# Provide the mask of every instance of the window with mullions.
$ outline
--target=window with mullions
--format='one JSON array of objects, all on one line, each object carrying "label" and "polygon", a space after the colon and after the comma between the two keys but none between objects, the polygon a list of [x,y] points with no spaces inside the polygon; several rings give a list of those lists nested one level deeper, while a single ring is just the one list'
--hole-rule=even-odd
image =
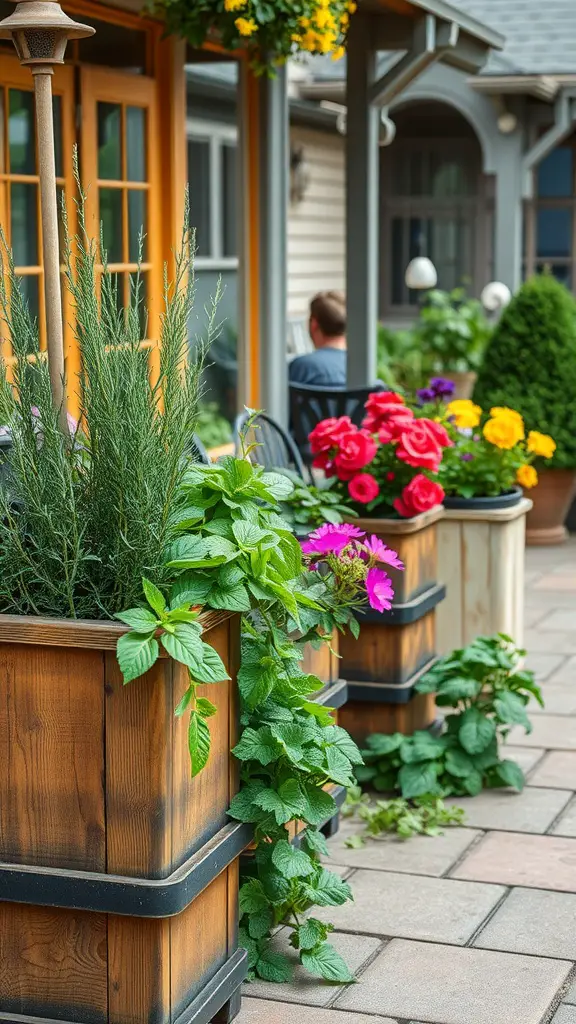
[{"label": "window with mullions", "polygon": [[230,268],[237,266],[237,160],[237,133],[235,127],[210,125],[202,122],[188,122],[188,173],[190,189],[190,205],[191,223],[195,226],[198,267],[218,264]]},{"label": "window with mullions", "polygon": [[554,149],[540,164],[535,174],[535,199],[526,205],[524,239],[524,276],[542,272],[547,267],[558,280],[572,290],[576,292],[576,158],[576,136],[566,143]]}]

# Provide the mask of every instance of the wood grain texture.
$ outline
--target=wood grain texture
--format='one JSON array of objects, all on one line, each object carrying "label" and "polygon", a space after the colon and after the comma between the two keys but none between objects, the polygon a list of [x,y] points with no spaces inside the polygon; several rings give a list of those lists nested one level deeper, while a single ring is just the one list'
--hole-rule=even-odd
[{"label": "wood grain texture", "polygon": [[443,517],[443,510],[433,510],[411,520],[401,521],[382,519],[358,519],[357,525],[368,533],[374,533],[389,547],[396,551],[405,565],[404,571],[386,567],[393,582],[396,603],[405,604],[428,589],[438,581],[437,535],[437,528]]},{"label": "wood grain texture", "polygon": [[[170,989],[171,995],[172,1020],[176,1020],[179,1013],[198,993],[219,967],[226,961],[229,947],[228,939],[229,929],[229,877],[226,869],[196,899],[190,907],[177,917],[170,919],[171,969]],[[233,873],[231,884],[237,881],[237,875]]]},{"label": "wood grain texture", "polygon": [[306,644],[303,651],[302,670],[307,673],[316,675],[325,684],[337,682],[339,675],[340,661],[338,657],[340,635],[335,631],[329,644],[324,642],[319,649],[315,649],[311,644]]},{"label": "wood grain texture", "polygon": [[108,920],[108,1024],[171,1024],[171,924],[169,919],[150,920],[109,915]]},{"label": "wood grain texture", "polygon": [[340,641],[342,659],[341,668],[343,677],[349,680],[373,681],[394,684],[404,683],[433,658],[435,651],[435,609],[413,623],[401,626],[383,625],[368,623],[362,625],[358,641],[347,632]]},{"label": "wood grain texture", "polygon": [[[66,646],[99,650],[115,650],[118,638],[129,630],[127,626],[108,621],[60,619],[7,615],[0,615],[0,643],[21,644],[33,644],[41,646]],[[233,617],[234,613],[222,611],[208,611],[202,613],[199,618],[204,630],[208,631],[227,619]]]},{"label": "wood grain texture", "polygon": [[103,1024],[108,1021],[106,915],[5,903],[0,903],[0,1009],[8,1012],[94,1024]]},{"label": "wood grain texture", "polygon": [[370,734],[377,733],[392,734],[398,731],[408,736],[417,730],[430,728],[435,719],[435,707],[433,694],[417,694],[405,704],[390,704],[350,701],[340,710],[341,724],[352,736],[357,743],[362,744]]},{"label": "wood grain texture", "polygon": [[105,814],[103,784],[104,755],[103,746],[103,673],[102,656],[96,652],[31,645],[26,647],[5,643],[0,646],[0,676],[2,683],[0,698],[0,859],[8,862],[99,871],[105,870]]}]

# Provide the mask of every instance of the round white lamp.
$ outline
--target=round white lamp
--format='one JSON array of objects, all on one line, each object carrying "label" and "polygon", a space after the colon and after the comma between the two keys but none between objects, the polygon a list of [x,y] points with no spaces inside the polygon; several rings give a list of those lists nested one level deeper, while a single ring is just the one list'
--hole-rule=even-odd
[{"label": "round white lamp", "polygon": [[502,311],[510,302],[512,297],[510,289],[502,282],[495,281],[486,285],[482,292],[480,297],[483,307],[489,312],[493,313]]},{"label": "round white lamp", "polygon": [[407,287],[412,290],[422,291],[431,289],[435,287],[437,283],[437,272],[435,266],[429,258],[425,257],[415,257],[409,264],[405,273],[405,282]]}]

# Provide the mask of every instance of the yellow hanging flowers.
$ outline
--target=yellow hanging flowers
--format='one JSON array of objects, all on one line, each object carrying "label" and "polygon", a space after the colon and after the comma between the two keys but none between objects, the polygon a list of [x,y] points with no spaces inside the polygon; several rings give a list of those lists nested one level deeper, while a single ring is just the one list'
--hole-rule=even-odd
[{"label": "yellow hanging flowers", "polygon": [[557,446],[554,440],[549,435],[543,434],[537,431],[530,431],[528,435],[527,444],[527,450],[534,455],[548,459],[553,456]]},{"label": "yellow hanging flowers", "polygon": [[227,12],[234,12],[243,9],[247,5],[247,0],[225,0],[224,7]]},{"label": "yellow hanging flowers", "polygon": [[248,37],[257,32],[258,28],[257,24],[253,18],[238,17],[235,21],[236,28],[237,28],[240,35],[244,37]]}]

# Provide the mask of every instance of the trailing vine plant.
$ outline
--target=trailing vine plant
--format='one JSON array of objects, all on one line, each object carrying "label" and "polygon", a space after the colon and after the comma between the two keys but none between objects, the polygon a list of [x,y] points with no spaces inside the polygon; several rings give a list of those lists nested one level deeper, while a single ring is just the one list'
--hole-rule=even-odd
[{"label": "trailing vine plant", "polygon": [[[201,607],[232,610],[242,614],[241,665],[237,679],[241,697],[241,738],[233,752],[241,763],[241,790],[231,803],[230,816],[254,826],[255,852],[246,869],[240,890],[241,942],[248,952],[250,976],[281,982],[291,977],[291,960],[271,947],[272,932],[279,923],[292,925],[290,940],[305,968],[328,981],[345,983],[353,980],[347,965],[326,939],[332,927],[306,914],[310,908],[340,905],[353,897],[348,884],[321,865],[320,856],[327,851],[319,828],[337,812],[336,802],[325,788],[330,783],[348,787],[354,782],[354,768],[362,763],[361,755],[346,731],[333,723],[331,711],[310,697],[324,685],[317,677],[303,672],[301,662],[305,643],[327,644],[334,629],[358,628],[352,611],[368,601],[392,601],[389,577],[377,564],[398,556],[365,540],[354,526],[326,524],[302,548],[279,512],[281,502],[291,494],[292,483],[282,474],[270,473],[244,459],[228,457],[211,466],[191,466],[185,476],[173,518],[173,535],[165,561],[173,576],[166,596],[147,581],[144,586],[148,609],[136,608],[118,616],[133,628],[118,642],[118,658],[126,683],[148,669],[159,654],[158,642],[189,670],[189,686],[175,713],[189,713],[189,744],[193,774],[200,772],[209,758],[209,719],[217,710],[197,693],[198,683],[226,678],[224,667],[202,640],[198,615]],[[291,843],[296,830],[304,827],[297,846]]]}]

